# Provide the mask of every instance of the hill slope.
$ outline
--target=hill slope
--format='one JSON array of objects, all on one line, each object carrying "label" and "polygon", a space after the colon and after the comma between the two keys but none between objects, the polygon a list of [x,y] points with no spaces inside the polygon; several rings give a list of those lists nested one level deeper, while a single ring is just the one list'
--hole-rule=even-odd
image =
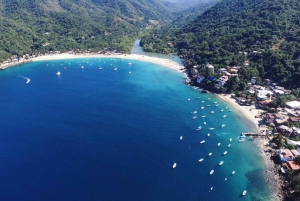
[{"label": "hill slope", "polygon": [[145,28],[148,23],[153,21],[161,22],[170,18],[168,10],[159,2],[155,0],[58,0],[0,0],[0,33],[0,61],[6,57],[13,54],[18,55],[59,50],[64,51],[74,49],[90,49],[98,50],[109,47],[128,52],[134,38],[136,38],[141,28]]}]

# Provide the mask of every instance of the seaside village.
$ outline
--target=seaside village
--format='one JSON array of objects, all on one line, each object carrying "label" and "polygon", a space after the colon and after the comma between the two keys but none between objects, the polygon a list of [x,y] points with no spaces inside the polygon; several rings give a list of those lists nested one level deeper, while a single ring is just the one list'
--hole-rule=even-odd
[{"label": "seaside village", "polygon": [[[248,134],[254,138],[262,138],[266,139],[264,146],[264,152],[273,159],[278,172],[284,183],[288,184],[290,176],[300,174],[300,101],[295,97],[289,101],[291,92],[292,91],[276,84],[269,79],[263,80],[260,85],[256,84],[257,77],[252,77],[247,84],[247,89],[246,94],[238,96],[237,94],[231,94],[231,98],[236,100],[240,107],[245,107],[251,111],[255,108],[259,113],[253,113],[257,119],[259,128],[257,133],[250,133]],[[236,66],[228,66],[225,68],[220,68],[218,69],[220,76],[216,81],[215,87],[218,89],[228,81],[229,77],[238,76],[238,74],[240,67]],[[192,74],[194,79],[197,83],[201,83],[205,78],[198,73],[197,68],[195,65]],[[213,65],[207,63],[206,67],[214,73],[215,69]],[[191,84],[191,79],[187,78],[186,82]],[[278,105],[278,101],[282,107],[273,107]],[[244,65],[249,65],[247,61],[245,61]],[[289,193],[293,192],[290,188]]]}]

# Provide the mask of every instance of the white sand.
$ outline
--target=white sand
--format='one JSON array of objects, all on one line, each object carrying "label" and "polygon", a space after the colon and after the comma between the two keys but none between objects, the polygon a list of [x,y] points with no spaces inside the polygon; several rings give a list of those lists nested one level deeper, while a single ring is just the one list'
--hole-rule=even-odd
[{"label": "white sand", "polygon": [[164,59],[160,58],[152,57],[141,55],[132,54],[128,55],[111,55],[95,54],[77,55],[64,53],[62,54],[44,56],[40,56],[32,59],[32,61],[36,61],[53,60],[69,59],[80,58],[115,58],[132,60],[136,60],[148,62],[153,63],[170,68],[176,70],[183,68],[183,66],[176,62],[168,59]]},{"label": "white sand", "polygon": [[[218,95],[219,97],[228,102],[229,102],[230,105],[234,106],[236,110],[240,111],[242,115],[243,115],[256,125],[258,128],[258,126],[261,122],[260,123],[261,119],[259,118],[255,118],[256,115],[260,115],[260,113],[264,112],[264,111],[260,109],[256,109],[255,106],[244,106],[239,105],[235,99],[231,98],[231,95]],[[250,107],[251,107],[251,111],[250,112]]]}]

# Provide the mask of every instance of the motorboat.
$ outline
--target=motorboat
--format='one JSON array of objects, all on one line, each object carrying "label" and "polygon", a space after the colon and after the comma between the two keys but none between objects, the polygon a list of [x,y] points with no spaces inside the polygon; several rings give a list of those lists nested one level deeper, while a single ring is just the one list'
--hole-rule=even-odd
[{"label": "motorboat", "polygon": [[222,154],[226,155],[227,153],[227,151],[226,151]]},{"label": "motorboat", "polygon": [[223,124],[222,123],[221,128],[224,128],[225,126],[225,124]]},{"label": "motorboat", "polygon": [[195,98],[200,99],[200,97],[197,97]]},{"label": "motorboat", "polygon": [[99,70],[102,70],[102,67],[100,67]]},{"label": "motorboat", "polygon": [[117,71],[117,68],[114,68],[114,71]]},{"label": "motorboat", "polygon": [[232,110],[229,110],[229,112],[232,112]]},{"label": "motorboat", "polygon": [[205,126],[206,124],[206,122],[202,122],[204,123]]},{"label": "motorboat", "polygon": [[217,146],[220,146],[221,144],[222,143],[218,143]]},{"label": "motorboat", "polygon": [[196,119],[198,117],[194,116],[193,115],[192,119]]},{"label": "motorboat", "polygon": [[221,112],[225,111],[223,110],[225,109],[221,109]]},{"label": "motorboat", "polygon": [[189,98],[186,100],[190,101],[190,98]]},{"label": "motorboat", "polygon": [[217,104],[217,102],[214,102],[214,104]]},{"label": "motorboat", "polygon": [[209,130],[214,130],[214,128],[209,128]]},{"label": "motorboat", "polygon": [[208,98],[209,101],[211,98]]},{"label": "motorboat", "polygon": [[210,133],[208,133],[207,135],[209,138],[210,134]]},{"label": "motorboat", "polygon": [[197,161],[200,162],[201,162],[205,159],[202,158]]},{"label": "motorboat", "polygon": [[214,111],[209,112],[212,114],[214,114]]},{"label": "motorboat", "polygon": [[225,178],[225,182],[227,179],[228,178]]},{"label": "motorboat", "polygon": [[175,161],[172,167],[174,168],[172,169],[176,168],[177,164]]},{"label": "motorboat", "polygon": [[211,151],[208,155],[209,156],[213,155],[212,154]]},{"label": "motorboat", "polygon": [[224,108],[227,109],[228,109],[228,107]]},{"label": "motorboat", "polygon": [[205,143],[205,140],[203,140],[199,143],[201,144]]},{"label": "motorboat", "polygon": [[202,118],[205,118],[206,116],[207,115],[203,115]]},{"label": "motorboat", "polygon": [[246,195],[247,191],[245,189],[242,194],[244,197]]},{"label": "motorboat", "polygon": [[198,111],[193,111],[192,114],[196,114],[197,112]]},{"label": "motorboat", "polygon": [[200,102],[203,103],[204,103],[204,101]]},{"label": "motorboat", "polygon": [[180,140],[184,139],[183,138],[183,136],[180,136]]},{"label": "motorboat", "polygon": [[210,172],[211,176],[214,172],[214,170],[211,170]]},{"label": "motorboat", "polygon": [[131,74],[131,71],[130,71],[127,73]]},{"label": "motorboat", "polygon": [[128,65],[131,65],[133,63],[128,63]]},{"label": "motorboat", "polygon": [[244,142],[246,140],[244,139],[239,139],[238,142]]},{"label": "motorboat", "polygon": [[205,107],[201,107],[202,111],[204,108]]},{"label": "motorboat", "polygon": [[232,138],[230,138],[229,140],[231,143],[232,139]]},{"label": "motorboat", "polygon": [[228,147],[231,147],[231,144],[228,144]]},{"label": "motorboat", "polygon": [[60,75],[61,74],[59,70],[56,74],[56,75]]},{"label": "motorboat", "polygon": [[223,119],[224,118],[228,115],[223,115]]},{"label": "motorboat", "polygon": [[84,66],[81,66],[81,69],[84,69]]},{"label": "motorboat", "polygon": [[220,105],[218,104],[214,105],[217,107]]},{"label": "motorboat", "polygon": [[212,105],[207,105],[205,106],[210,107]]},{"label": "motorboat", "polygon": [[232,171],[232,175],[236,174],[235,173],[235,171]]},{"label": "motorboat", "polygon": [[213,187],[211,187],[210,190],[213,190]]},{"label": "motorboat", "polygon": [[196,129],[196,131],[198,131],[202,129],[201,125],[200,127],[199,125]]},{"label": "motorboat", "polygon": [[220,161],[219,164],[220,167],[224,162],[225,161]]}]

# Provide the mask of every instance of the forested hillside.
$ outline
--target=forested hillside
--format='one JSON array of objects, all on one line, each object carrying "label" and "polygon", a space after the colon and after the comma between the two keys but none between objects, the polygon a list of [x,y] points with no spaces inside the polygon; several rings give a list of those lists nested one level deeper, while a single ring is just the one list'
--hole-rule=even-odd
[{"label": "forested hillside", "polygon": [[[158,32],[149,42],[149,39],[142,41],[145,45],[150,45],[159,41],[165,44],[169,42],[173,44],[177,52],[188,60],[187,67],[190,67],[196,64],[201,65],[208,63],[213,64],[216,68],[225,67],[228,65],[233,65],[243,66],[245,60],[249,60],[249,66],[245,71],[245,75],[252,75],[271,79],[285,86],[292,87],[300,87],[300,52],[300,1],[296,0],[275,0],[271,1],[251,0],[222,0],[214,6],[206,11],[191,22],[185,25],[182,29],[176,30],[166,36],[161,36]],[[160,40],[161,37],[168,40]],[[155,52],[160,50],[154,48]],[[243,80],[243,75],[239,78]]]},{"label": "forested hillside", "polygon": [[166,20],[170,19],[171,14],[168,11],[159,1],[153,0],[50,0],[0,0],[0,61],[2,61],[10,55],[14,55],[35,54],[39,52],[58,51],[77,50],[75,49],[97,51],[105,48],[109,48],[124,52],[129,52],[133,42],[138,37],[138,33],[148,25],[156,26]]}]

